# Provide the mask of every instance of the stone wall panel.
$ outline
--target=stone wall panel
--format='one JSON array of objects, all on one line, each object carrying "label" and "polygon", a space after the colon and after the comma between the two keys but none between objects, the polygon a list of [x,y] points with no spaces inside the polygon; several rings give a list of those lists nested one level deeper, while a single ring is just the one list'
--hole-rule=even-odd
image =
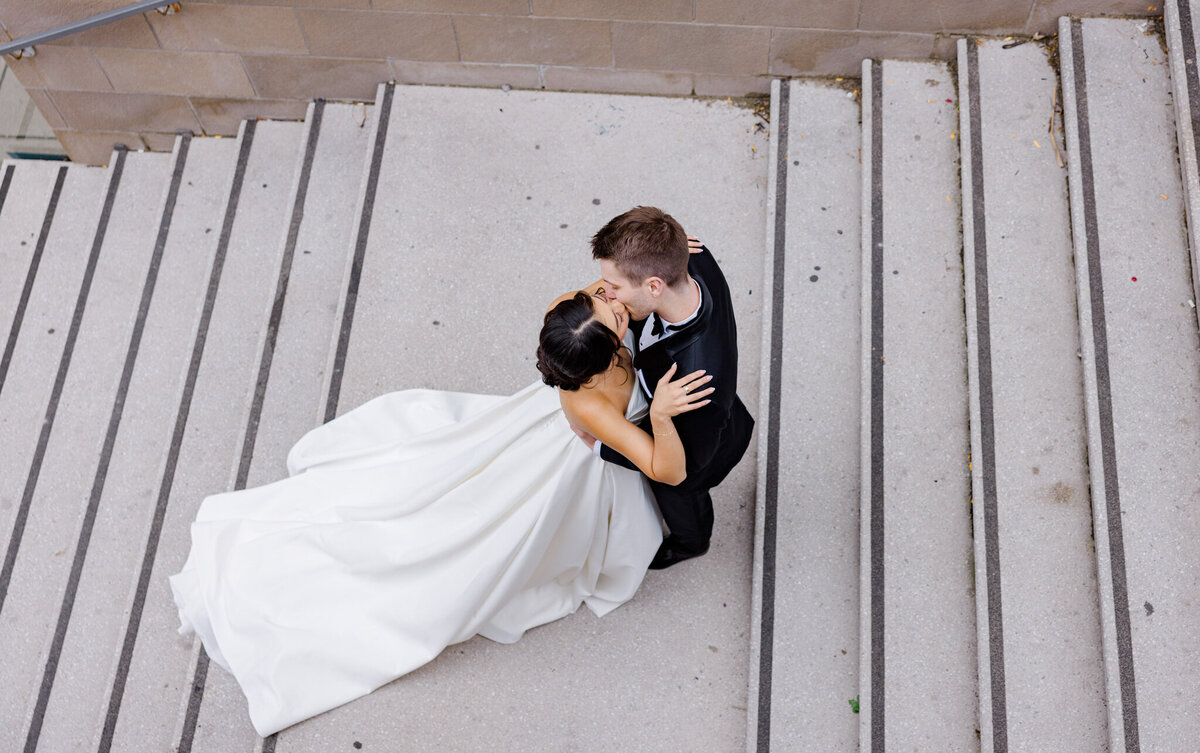
[{"label": "stone wall panel", "polygon": [[181,13],[165,16],[155,13],[147,14],[147,19],[165,49],[191,51],[217,51],[247,53],[279,53],[302,54],[309,52],[294,9],[285,7],[239,6],[225,6],[189,2],[184,5]]},{"label": "stone wall panel", "polygon": [[605,21],[522,18],[495,16],[457,16],[454,21],[463,61],[498,63],[521,63],[551,65],[604,67],[612,64],[612,54],[610,24]]},{"label": "stone wall panel", "polygon": [[383,60],[389,57],[414,60],[450,61],[459,59],[451,16],[443,14],[433,14],[320,10],[299,10],[299,16],[313,56],[373,59]]},{"label": "stone wall panel", "polygon": [[126,92],[170,94],[196,94],[235,97],[255,97],[255,92],[238,55],[221,53],[97,49],[96,55],[116,90]]}]

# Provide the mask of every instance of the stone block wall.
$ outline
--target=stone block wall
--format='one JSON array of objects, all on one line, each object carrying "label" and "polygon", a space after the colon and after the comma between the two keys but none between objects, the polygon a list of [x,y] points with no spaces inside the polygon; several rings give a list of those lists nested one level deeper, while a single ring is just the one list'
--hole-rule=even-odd
[{"label": "stone block wall", "polygon": [[[861,60],[868,57],[951,58],[956,34],[1054,34],[1057,17],[1068,14],[1160,14],[1155,0],[434,0],[207,0],[183,2],[179,14],[148,13],[37,47],[36,56],[8,62],[75,161],[104,163],[115,141],[133,148],[169,149],[177,130],[232,135],[243,117],[302,118],[309,99],[371,100],[380,81],[680,95],[744,95],[766,93],[771,77],[805,75],[858,75]],[[0,0],[0,35],[12,40],[123,5],[129,0]]]}]

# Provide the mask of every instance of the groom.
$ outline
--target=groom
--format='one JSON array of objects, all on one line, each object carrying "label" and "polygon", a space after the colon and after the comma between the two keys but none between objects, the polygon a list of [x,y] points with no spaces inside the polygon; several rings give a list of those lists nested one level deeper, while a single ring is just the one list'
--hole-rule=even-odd
[{"label": "groom", "polygon": [[[738,354],[734,316],[728,285],[712,255],[706,247],[689,248],[689,238],[677,221],[657,208],[639,206],[609,221],[592,239],[593,255],[600,263],[607,298],[619,300],[630,314],[634,362],[639,388],[652,400],[654,387],[674,362],[680,375],[703,369],[714,378],[707,386],[716,388],[707,406],[673,417],[687,457],[687,477],[678,487],[650,481],[663,517],[670,530],[649,567],[659,570],[708,552],[714,519],[710,488],[717,486],[740,460],[748,446],[754,422],[736,392]],[[597,442],[593,448],[607,461],[634,468],[627,458]],[[640,427],[650,433],[649,419]]]}]

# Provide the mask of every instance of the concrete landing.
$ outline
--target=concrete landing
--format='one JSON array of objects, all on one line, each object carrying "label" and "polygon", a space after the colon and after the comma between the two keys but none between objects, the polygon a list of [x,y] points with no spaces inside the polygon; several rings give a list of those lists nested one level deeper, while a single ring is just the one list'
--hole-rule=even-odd
[{"label": "concrete landing", "polygon": [[[338,409],[342,412],[382,392],[416,386],[506,394],[539,378],[533,366],[538,324],[550,299],[600,277],[587,240],[609,218],[639,203],[661,206],[710,246],[726,273],[741,327],[739,393],[748,405],[758,405],[757,376],[768,139],[755,131],[753,111],[719,101],[397,86],[391,110]],[[601,620],[586,611],[527,633],[518,644],[504,646],[477,638],[449,649],[434,662],[356,702],[281,732],[274,743],[276,751],[323,751],[361,741],[365,748],[522,751],[542,748],[550,741],[566,749],[646,751],[732,750],[744,746],[754,473],[753,450],[714,495],[717,519],[713,550],[695,562],[648,575],[635,599]]]}]

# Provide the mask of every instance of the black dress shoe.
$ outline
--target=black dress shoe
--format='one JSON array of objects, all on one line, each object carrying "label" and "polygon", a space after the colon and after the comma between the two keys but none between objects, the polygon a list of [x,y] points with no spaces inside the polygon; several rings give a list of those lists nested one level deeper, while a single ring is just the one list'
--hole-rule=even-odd
[{"label": "black dress shoe", "polygon": [[677,547],[668,541],[664,541],[649,566],[650,569],[659,570],[667,568],[686,560],[703,555],[708,551],[709,546],[707,542],[700,549],[688,550]]}]

